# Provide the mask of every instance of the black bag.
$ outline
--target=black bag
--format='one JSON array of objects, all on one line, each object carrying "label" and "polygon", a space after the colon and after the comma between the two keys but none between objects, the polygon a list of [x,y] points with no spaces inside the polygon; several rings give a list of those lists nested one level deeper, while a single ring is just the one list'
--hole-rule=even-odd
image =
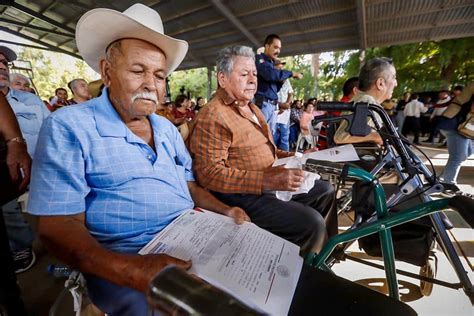
[{"label": "black bag", "polygon": [[[399,260],[419,266],[426,264],[430,251],[433,247],[435,234],[431,226],[421,224],[414,222],[407,223],[397,226],[391,229],[394,248],[395,258]],[[373,234],[359,239],[359,245],[368,255],[376,257],[382,257],[379,234]]]},{"label": "black bag", "polygon": [[[425,265],[434,243],[435,234],[428,216],[420,219],[404,224],[395,227],[391,229],[395,255],[396,259],[419,266]],[[353,185],[352,192],[352,205],[357,217],[362,217],[362,223],[367,220],[374,214],[374,202],[373,187],[371,183],[358,181]],[[382,257],[379,234],[372,234],[358,240],[360,246],[369,256]],[[407,199],[402,205],[402,210],[415,205],[420,202],[418,198]],[[398,189],[396,185],[392,188]],[[392,212],[397,210],[390,210]]]}]

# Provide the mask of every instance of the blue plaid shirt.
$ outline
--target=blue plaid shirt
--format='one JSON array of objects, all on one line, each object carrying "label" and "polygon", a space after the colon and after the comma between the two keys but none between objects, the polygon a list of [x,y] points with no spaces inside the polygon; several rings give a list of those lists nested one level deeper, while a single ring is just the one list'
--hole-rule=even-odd
[{"label": "blue plaid shirt", "polygon": [[186,181],[194,181],[191,158],[177,129],[166,119],[154,114],[148,117],[153,128],[156,152],[140,138],[131,132],[121,119],[109,100],[107,89],[104,89],[102,96],[81,104],[68,107],[55,112],[45,120],[39,136],[32,173],[28,206],[29,212],[36,215],[70,215],[85,212],[86,225],[92,235],[106,248],[120,252],[135,253],[148,242],[162,229],[185,210],[194,206]]}]

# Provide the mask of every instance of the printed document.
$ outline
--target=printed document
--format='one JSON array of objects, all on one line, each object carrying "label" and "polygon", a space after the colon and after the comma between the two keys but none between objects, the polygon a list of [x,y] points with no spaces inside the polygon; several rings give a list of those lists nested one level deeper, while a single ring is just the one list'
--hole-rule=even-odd
[{"label": "printed document", "polygon": [[[353,145],[351,144],[343,145],[322,150],[301,155],[301,164],[305,164],[307,159],[311,159],[328,161],[337,162],[356,161],[360,159]],[[295,157],[287,157],[279,159],[274,162],[273,166],[277,166],[286,164],[290,162]]]},{"label": "printed document", "polygon": [[226,291],[250,306],[272,315],[287,315],[297,284],[304,259],[299,256],[299,247],[249,222],[239,225],[235,224],[233,219],[213,212],[198,210],[188,210],[172,222],[141,250],[138,254],[163,253],[185,260],[192,260],[192,267],[189,272],[195,274],[210,283]]}]

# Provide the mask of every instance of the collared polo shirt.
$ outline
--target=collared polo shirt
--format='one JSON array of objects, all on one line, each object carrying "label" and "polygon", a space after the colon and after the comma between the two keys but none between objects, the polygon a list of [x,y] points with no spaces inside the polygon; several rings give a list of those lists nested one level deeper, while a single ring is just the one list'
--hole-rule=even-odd
[{"label": "collared polo shirt", "polygon": [[28,208],[30,213],[37,215],[71,215],[85,212],[85,223],[92,236],[108,249],[121,252],[135,253],[148,242],[162,229],[185,210],[194,206],[186,181],[194,181],[192,170],[192,163],[178,130],[166,119],[155,114],[148,116],[153,129],[156,152],[139,137],[132,133],[121,119],[109,99],[107,89],[104,89],[102,96],[78,105],[73,105],[55,112],[45,121],[38,140],[38,145],[33,164]]},{"label": "collared polo shirt", "polygon": [[12,89],[9,89],[6,98],[15,114],[24,138],[26,140],[28,152],[32,158],[35,151],[38,135],[43,122],[50,113],[42,101],[34,94]]}]

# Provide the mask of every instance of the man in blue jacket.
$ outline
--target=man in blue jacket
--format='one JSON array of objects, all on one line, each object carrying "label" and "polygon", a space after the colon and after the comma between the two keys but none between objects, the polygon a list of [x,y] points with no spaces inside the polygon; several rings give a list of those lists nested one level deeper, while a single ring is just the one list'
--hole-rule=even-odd
[{"label": "man in blue jacket", "polygon": [[291,78],[301,79],[304,76],[298,72],[294,72],[286,70],[279,70],[275,67],[274,62],[280,54],[281,48],[281,40],[279,36],[275,34],[271,34],[266,37],[264,44],[264,53],[256,55],[256,64],[258,79],[257,93],[255,95],[255,104],[260,107],[271,130],[273,135],[275,133],[276,125],[276,116],[275,111],[277,110],[278,100],[278,96],[277,94],[283,83],[286,79]]}]

